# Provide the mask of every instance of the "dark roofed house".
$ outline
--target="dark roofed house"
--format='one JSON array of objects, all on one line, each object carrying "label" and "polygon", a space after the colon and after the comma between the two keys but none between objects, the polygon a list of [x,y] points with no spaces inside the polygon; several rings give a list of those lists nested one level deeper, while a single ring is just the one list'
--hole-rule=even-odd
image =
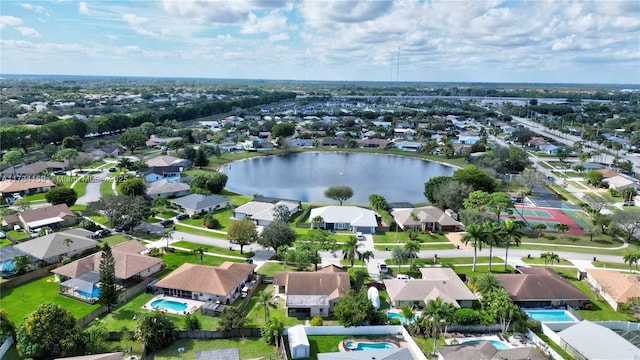
[{"label": "dark roofed house", "polygon": [[286,306],[288,311],[288,315],[293,317],[300,316],[309,318],[315,316],[320,316],[325,317],[329,316],[334,306],[346,293],[350,287],[350,277],[348,273],[339,267],[331,266],[322,269],[316,272],[276,272],[274,275],[274,285],[276,294],[285,294],[286,298]]},{"label": "dark roofed house", "polygon": [[569,305],[575,308],[580,308],[591,299],[580,290],[553,270],[548,268],[539,268],[517,267],[518,274],[495,274],[496,278],[509,294],[516,305],[530,308],[550,306],[560,306]]},{"label": "dark roofed house", "polygon": [[19,167],[15,167],[15,173],[13,167],[9,167],[1,172],[2,177],[11,177],[15,175],[22,177],[26,177],[38,175],[49,172],[64,170],[68,167],[64,162],[50,161],[38,161],[36,162]]},{"label": "dark roofed house", "polygon": [[342,138],[323,138],[321,144],[322,146],[335,147],[344,147],[346,143],[346,141]]},{"label": "dark roofed house", "polygon": [[391,214],[398,225],[404,230],[411,228],[417,228],[423,231],[457,231],[463,229],[463,224],[454,219],[450,214],[434,206],[424,206],[417,208],[394,208],[391,212]]},{"label": "dark roofed house", "polygon": [[179,197],[186,196],[190,194],[190,186],[189,184],[177,181],[168,181],[163,179],[158,181],[153,182],[147,185],[146,193],[151,199],[160,198],[160,197],[164,198]]},{"label": "dark roofed house", "polygon": [[171,201],[186,213],[190,215],[206,213],[212,213],[226,208],[231,206],[231,200],[221,196],[213,194],[208,195],[198,194],[192,194]]},{"label": "dark roofed house", "polygon": [[76,214],[65,204],[59,204],[57,205],[47,206],[24,211],[17,214],[23,228],[30,231],[41,227],[48,226],[54,228],[66,227],[76,223]]},{"label": "dark roofed house", "polygon": [[[69,255],[73,256],[94,248],[98,247],[98,242],[89,238],[93,233],[87,230],[81,229],[72,229],[64,231],[53,233],[14,245],[14,247],[38,260],[42,260],[48,263],[54,263],[59,261],[65,256]],[[67,244],[66,239],[73,240]]]},{"label": "dark roofed house", "polygon": [[180,175],[181,169],[179,166],[154,166],[140,171],[146,183],[151,183],[162,180],[172,181],[176,181],[180,179]]},{"label": "dark roofed house", "polygon": [[506,359],[513,360],[544,360],[548,358],[535,347],[521,347],[499,350],[489,341],[479,341],[454,345],[442,346],[437,346],[437,350],[440,355],[440,359],[447,360],[502,360]]}]

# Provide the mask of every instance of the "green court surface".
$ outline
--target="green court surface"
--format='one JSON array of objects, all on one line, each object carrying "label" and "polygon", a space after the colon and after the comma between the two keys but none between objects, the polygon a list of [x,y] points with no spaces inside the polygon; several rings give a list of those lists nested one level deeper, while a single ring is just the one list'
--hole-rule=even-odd
[{"label": "green court surface", "polygon": [[542,209],[532,209],[516,207],[513,208],[511,213],[504,213],[501,215],[519,215],[526,218],[530,217],[535,218],[551,219],[555,218],[547,211]]},{"label": "green court surface", "polygon": [[554,221],[549,221],[535,220],[531,220],[527,219],[526,221],[529,225],[529,226],[533,227],[538,224],[541,223],[545,224],[549,230],[555,229],[556,224],[558,224],[558,222]]},{"label": "green court surface", "polygon": [[579,211],[577,210],[567,210],[563,209],[562,212],[568,216],[578,224],[582,229],[586,229],[592,226],[591,225],[591,224],[577,213]]}]

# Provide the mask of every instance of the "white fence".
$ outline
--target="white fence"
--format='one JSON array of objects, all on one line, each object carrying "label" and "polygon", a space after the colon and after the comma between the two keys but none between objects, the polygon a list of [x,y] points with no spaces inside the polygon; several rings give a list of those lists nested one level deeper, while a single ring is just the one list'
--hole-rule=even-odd
[{"label": "white fence", "polygon": [[403,326],[395,325],[384,325],[382,326],[366,326],[354,327],[332,326],[305,326],[305,331],[307,336],[316,335],[401,335],[407,343],[407,347],[415,360],[427,360],[427,358],[413,339]]},{"label": "white fence", "polygon": [[[561,356],[554,350],[543,340],[539,337],[532,331],[529,328],[527,335],[544,353],[549,355],[555,360],[566,360]],[[545,324],[542,324],[543,333],[546,327]],[[550,333],[554,332],[546,328]],[[550,336],[546,333],[545,331],[545,335]],[[556,340],[551,339],[554,341]]]},{"label": "white fence", "polygon": [[0,359],[2,359],[8,350],[9,350],[13,343],[13,339],[11,336],[7,336],[4,340],[4,341],[0,347]]}]

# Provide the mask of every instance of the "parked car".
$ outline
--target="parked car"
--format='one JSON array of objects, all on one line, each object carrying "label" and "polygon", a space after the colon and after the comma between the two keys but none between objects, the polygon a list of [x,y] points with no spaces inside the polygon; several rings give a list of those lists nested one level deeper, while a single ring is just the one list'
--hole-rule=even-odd
[{"label": "parked car", "polygon": [[244,260],[244,263],[247,264],[253,264],[253,260],[252,258],[248,258]]},{"label": "parked car", "polygon": [[181,213],[176,216],[177,221],[178,220],[184,220],[189,218],[190,216],[188,214],[184,213]]},{"label": "parked car", "polygon": [[61,175],[65,175],[67,174],[66,171],[58,170],[60,171],[54,171],[53,174],[56,175],[60,176]]},{"label": "parked car", "polygon": [[160,225],[164,227],[168,227],[174,224],[174,221],[171,219],[165,219],[167,220],[162,220],[160,223]]},{"label": "parked car", "polygon": [[0,232],[0,239],[2,239],[6,238],[6,236],[5,232],[1,231]]},{"label": "parked car", "polygon": [[95,238],[102,238],[108,236],[111,232],[110,230],[106,229],[101,229],[96,231],[95,231],[92,237]]},{"label": "parked car", "polygon": [[408,275],[404,274],[397,274],[396,278],[399,279],[410,279],[410,277]]},{"label": "parked car", "polygon": [[631,201],[624,201],[622,205],[625,206],[635,206],[635,201],[633,200],[629,200]]},{"label": "parked car", "polygon": [[388,267],[386,263],[378,263],[378,268],[380,273],[388,273]]},{"label": "parked car", "polygon": [[356,235],[357,239],[361,241],[365,240],[365,238],[362,232],[357,232]]},{"label": "parked car", "polygon": [[115,167],[111,167],[107,170],[110,172],[116,172],[117,170],[117,168]]}]

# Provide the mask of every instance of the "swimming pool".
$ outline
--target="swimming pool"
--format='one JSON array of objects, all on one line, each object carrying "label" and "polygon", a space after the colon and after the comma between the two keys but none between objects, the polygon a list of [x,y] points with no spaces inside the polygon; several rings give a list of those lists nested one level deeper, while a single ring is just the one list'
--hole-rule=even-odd
[{"label": "swimming pool", "polygon": [[569,311],[563,310],[524,310],[530,318],[536,321],[543,322],[579,322]]},{"label": "swimming pool", "polygon": [[0,271],[2,272],[9,273],[13,272],[15,268],[15,264],[13,260],[9,260],[2,262],[0,266]]},{"label": "swimming pool", "polygon": [[[391,319],[398,319],[402,322],[401,323],[405,324],[408,322],[406,318],[400,313],[399,312],[389,311],[387,314],[388,318]],[[411,320],[411,324],[412,323],[422,314],[419,312],[415,313],[414,314],[414,319]]]},{"label": "swimming pool", "polygon": [[489,341],[495,348],[499,350],[504,350],[509,349],[512,347],[501,341],[495,340],[490,340],[476,339],[478,340],[473,340],[465,341],[462,343],[467,344],[477,343],[483,341]]},{"label": "swimming pool", "polygon": [[75,292],[84,297],[89,298],[98,298],[100,295],[100,288],[96,286],[94,286],[91,292],[84,291],[80,290],[75,290]]},{"label": "swimming pool", "polygon": [[356,351],[370,350],[385,349],[394,349],[397,347],[391,343],[381,342],[374,343],[362,342],[352,341],[348,341],[344,344],[349,350]]},{"label": "swimming pool", "polygon": [[157,308],[161,309],[170,310],[174,312],[181,312],[186,311],[188,307],[187,303],[170,300],[164,299],[158,299],[151,302],[150,306],[155,309]]}]

